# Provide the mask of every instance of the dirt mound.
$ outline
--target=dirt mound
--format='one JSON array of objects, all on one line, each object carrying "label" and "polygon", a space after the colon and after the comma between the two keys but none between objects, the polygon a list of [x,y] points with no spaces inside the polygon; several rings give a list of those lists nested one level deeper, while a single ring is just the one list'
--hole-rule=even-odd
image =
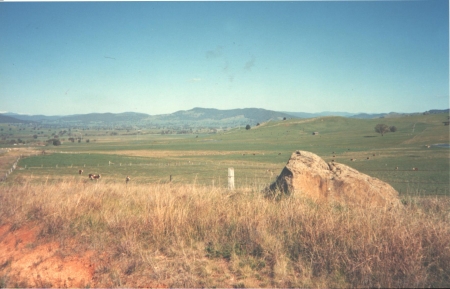
[{"label": "dirt mound", "polygon": [[369,176],[343,164],[333,162],[327,163],[318,156],[310,152],[304,151],[296,151],[291,156],[287,164],[275,181],[268,190],[273,191],[278,189],[285,193],[296,192],[306,195],[317,201],[341,201],[348,204],[371,205],[383,206],[388,205],[395,205],[399,203],[398,196],[398,192],[390,185],[376,178]]},{"label": "dirt mound", "polygon": [[90,262],[91,252],[82,255],[72,256],[64,256],[59,249],[59,244],[54,242],[38,245],[36,243],[37,228],[21,228],[17,230],[11,230],[10,226],[5,225],[0,227],[0,274],[7,277],[7,286],[30,287],[81,287],[92,286],[92,280],[94,271],[94,267]]}]

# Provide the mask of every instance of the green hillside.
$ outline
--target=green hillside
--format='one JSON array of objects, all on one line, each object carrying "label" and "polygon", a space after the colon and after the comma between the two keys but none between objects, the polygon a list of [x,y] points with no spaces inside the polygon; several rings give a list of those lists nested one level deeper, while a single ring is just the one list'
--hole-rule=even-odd
[{"label": "green hillside", "polygon": [[[388,182],[402,193],[415,194],[449,194],[449,147],[437,145],[449,143],[449,127],[443,124],[447,117],[446,113],[436,115],[421,115],[381,119],[357,119],[338,117],[326,117],[299,120],[271,121],[247,130],[243,127],[208,135],[149,135],[131,136],[127,135],[90,137],[96,141],[77,143],[66,142],[57,148],[56,153],[23,159],[20,163],[20,167],[28,167],[19,174],[49,175],[52,177],[73,175],[80,167],[103,175],[105,181],[121,181],[125,175],[133,175],[136,182],[168,181],[172,175],[173,181],[181,182],[210,184],[226,186],[227,167],[234,167],[237,185],[244,186],[253,185],[260,187],[270,183],[282,169],[294,150],[306,150],[317,154],[327,161],[335,160]],[[387,133],[383,136],[375,132],[374,127],[379,123],[397,127],[397,131]],[[28,169],[31,167],[42,167],[39,169]],[[47,147],[51,150],[56,147]],[[55,175],[56,165],[58,169]]]}]

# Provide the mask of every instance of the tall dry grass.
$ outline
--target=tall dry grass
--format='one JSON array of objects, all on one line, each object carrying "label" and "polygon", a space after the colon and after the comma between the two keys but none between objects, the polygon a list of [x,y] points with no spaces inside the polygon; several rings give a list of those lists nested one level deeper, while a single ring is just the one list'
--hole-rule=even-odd
[{"label": "tall dry grass", "polygon": [[448,287],[450,283],[450,198],[405,198],[400,208],[349,207],[343,204],[317,204],[296,194],[274,200],[253,189],[239,190],[232,192],[217,188],[192,185],[157,184],[145,185],[122,185],[80,181],[75,178],[54,183],[38,185],[25,182],[0,187],[0,221],[12,225],[12,230],[31,223],[40,226],[39,241],[58,240],[61,245],[61,254],[73,254],[64,250],[66,244],[76,242],[78,250],[98,250],[92,261],[97,266],[92,286],[123,286],[224,287]]}]

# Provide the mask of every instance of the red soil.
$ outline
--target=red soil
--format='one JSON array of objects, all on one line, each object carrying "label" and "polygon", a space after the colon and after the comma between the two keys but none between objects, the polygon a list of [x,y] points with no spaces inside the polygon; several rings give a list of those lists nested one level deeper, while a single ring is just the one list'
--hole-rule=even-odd
[{"label": "red soil", "polygon": [[38,245],[36,243],[37,228],[21,228],[15,231],[8,225],[0,226],[0,274],[7,277],[7,286],[32,287],[78,287],[93,286],[92,282],[94,270],[94,265],[89,261],[94,252],[88,252],[84,254],[76,256],[64,256],[59,249],[59,244],[54,242]]}]

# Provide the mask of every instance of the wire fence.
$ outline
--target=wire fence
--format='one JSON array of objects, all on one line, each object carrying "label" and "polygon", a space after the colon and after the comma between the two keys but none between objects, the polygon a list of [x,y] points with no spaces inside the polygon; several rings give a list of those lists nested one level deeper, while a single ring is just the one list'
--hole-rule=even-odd
[{"label": "wire fence", "polygon": [[[136,183],[166,182],[197,183],[211,184],[219,186],[227,184],[227,177],[226,170],[230,167],[234,167],[236,171],[237,186],[258,185],[266,185],[274,182],[284,166],[285,163],[279,165],[267,163],[250,163],[246,161],[160,161],[146,163],[140,162],[112,163],[114,162],[91,164],[61,164],[34,166],[23,165],[19,166],[19,160],[32,155],[22,156],[18,157],[0,180],[5,181],[16,169],[33,171],[34,170],[57,171],[61,172],[62,169],[77,169],[74,172],[66,171],[66,174],[76,174],[79,169],[88,170],[105,171],[106,180],[115,182],[120,178],[116,176],[124,174],[131,168],[137,168],[136,174],[133,178]],[[415,168],[407,170],[405,169],[387,169],[359,168],[360,172],[374,176],[392,185],[399,191],[412,190],[410,186],[416,186],[415,190],[426,190],[434,192],[443,192],[437,194],[449,194],[448,172],[446,173],[447,177],[443,177],[441,181],[420,180],[421,175],[428,173],[437,173],[446,174],[442,170],[434,169],[419,169]],[[155,168],[159,174],[155,175],[142,168]],[[393,172],[401,176],[395,179],[392,179]],[[408,177],[416,178],[415,175],[419,179],[403,180]],[[387,177],[377,173],[388,173]],[[59,175],[52,172],[52,175]],[[111,178],[108,180],[108,174]],[[424,175],[423,178],[428,177]]]},{"label": "wire fence", "polygon": [[13,172],[17,167],[18,163],[21,158],[20,156],[19,156],[12,165],[9,169],[7,169],[6,173],[0,178],[0,182],[5,181],[8,177],[9,175],[13,173]]}]

